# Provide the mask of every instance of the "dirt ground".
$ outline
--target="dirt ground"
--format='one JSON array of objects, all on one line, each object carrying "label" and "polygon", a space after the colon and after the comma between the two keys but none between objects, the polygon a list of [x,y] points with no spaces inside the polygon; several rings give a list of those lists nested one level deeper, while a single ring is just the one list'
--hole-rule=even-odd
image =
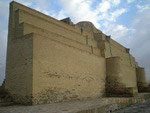
[{"label": "dirt ground", "polygon": [[[98,98],[96,99],[84,100],[80,101],[68,102],[58,103],[48,104],[40,105],[30,106],[16,105],[4,107],[0,107],[0,113],[108,113],[107,111],[113,110],[117,109],[117,104],[115,103],[116,99],[121,100],[123,99],[115,98],[108,98],[98,99]],[[112,113],[150,113],[150,100],[145,102],[144,103],[132,105],[132,106],[124,108],[114,112]],[[97,109],[95,112],[95,108]],[[88,111],[85,111],[86,110]]]},{"label": "dirt ground", "polygon": [[85,100],[81,101],[67,102],[60,103],[46,104],[42,105],[28,106],[24,106],[20,105],[20,106],[17,105],[4,107],[0,107],[0,113],[76,113],[76,112],[84,110],[88,108],[88,109],[92,109],[96,106],[103,106],[108,105],[109,101],[109,99],[104,101],[103,101],[100,99],[93,99],[91,100]]},{"label": "dirt ground", "polygon": [[144,103],[136,104],[129,107],[124,108],[114,112],[112,113],[150,113],[150,100],[149,100]]}]

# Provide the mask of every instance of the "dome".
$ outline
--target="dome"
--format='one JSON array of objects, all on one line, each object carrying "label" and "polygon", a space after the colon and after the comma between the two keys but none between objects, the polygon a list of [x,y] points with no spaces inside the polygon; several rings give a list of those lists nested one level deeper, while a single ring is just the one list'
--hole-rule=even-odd
[{"label": "dome", "polygon": [[86,21],[80,21],[82,22],[77,22],[79,23],[75,24],[79,26],[88,32],[99,33],[103,33],[101,31],[96,28],[92,22]]}]

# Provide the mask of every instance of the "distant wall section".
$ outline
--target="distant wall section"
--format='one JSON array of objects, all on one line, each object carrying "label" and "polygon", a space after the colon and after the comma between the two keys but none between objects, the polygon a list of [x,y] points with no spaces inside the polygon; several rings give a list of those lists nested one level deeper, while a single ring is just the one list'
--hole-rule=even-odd
[{"label": "distant wall section", "polygon": [[137,84],[140,86],[146,86],[146,79],[145,72],[144,68],[140,67],[137,67],[136,70],[137,80]]}]

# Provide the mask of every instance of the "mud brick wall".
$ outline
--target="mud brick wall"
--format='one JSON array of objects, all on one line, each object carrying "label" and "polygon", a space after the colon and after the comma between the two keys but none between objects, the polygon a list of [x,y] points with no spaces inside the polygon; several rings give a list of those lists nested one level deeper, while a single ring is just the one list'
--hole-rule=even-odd
[{"label": "mud brick wall", "polygon": [[47,103],[79,99],[94,98],[100,97],[104,94],[105,88],[106,66],[105,58],[101,56],[100,50],[95,46],[91,47],[91,43],[87,44],[86,37],[87,35],[92,36],[92,34],[87,33],[81,34],[79,26],[73,25],[71,26],[64,23],[34,10],[33,10],[15,2],[12,2],[10,5],[9,33],[8,39],[7,62],[6,84],[5,87],[12,96],[15,102],[29,104],[27,103],[36,104]]}]

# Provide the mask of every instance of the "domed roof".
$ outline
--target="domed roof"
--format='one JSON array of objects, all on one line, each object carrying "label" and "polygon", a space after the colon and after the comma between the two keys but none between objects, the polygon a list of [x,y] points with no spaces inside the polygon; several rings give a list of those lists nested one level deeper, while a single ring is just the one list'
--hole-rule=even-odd
[{"label": "domed roof", "polygon": [[89,32],[98,33],[103,33],[101,31],[96,28],[92,22],[86,21],[80,21],[82,22],[77,22],[79,23],[75,24],[81,27],[85,30]]}]

